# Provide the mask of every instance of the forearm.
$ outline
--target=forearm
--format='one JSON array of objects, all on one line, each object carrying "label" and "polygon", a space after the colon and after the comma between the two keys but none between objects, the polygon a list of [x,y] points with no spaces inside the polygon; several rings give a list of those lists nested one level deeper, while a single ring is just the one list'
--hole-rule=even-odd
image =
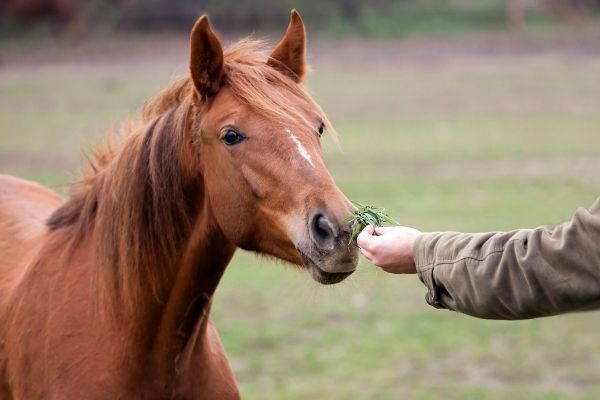
[{"label": "forearm", "polygon": [[600,221],[598,204],[591,211],[579,209],[572,220],[553,228],[542,228],[504,233],[471,234],[451,233],[428,233],[418,238],[415,247],[415,262],[419,276],[428,288],[427,301],[434,306],[454,310],[482,318],[501,319],[520,319],[551,315],[572,311],[600,307]]}]

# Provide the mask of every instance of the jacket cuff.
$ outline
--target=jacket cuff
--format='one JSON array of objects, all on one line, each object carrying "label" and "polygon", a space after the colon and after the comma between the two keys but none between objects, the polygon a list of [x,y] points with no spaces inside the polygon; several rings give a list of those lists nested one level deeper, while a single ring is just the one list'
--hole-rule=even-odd
[{"label": "jacket cuff", "polygon": [[426,302],[433,307],[441,309],[446,307],[440,303],[440,299],[439,290],[436,285],[434,277],[435,258],[433,248],[438,235],[438,233],[423,233],[416,239],[414,247],[414,258],[417,274],[419,278],[427,288],[428,291],[425,296]]}]

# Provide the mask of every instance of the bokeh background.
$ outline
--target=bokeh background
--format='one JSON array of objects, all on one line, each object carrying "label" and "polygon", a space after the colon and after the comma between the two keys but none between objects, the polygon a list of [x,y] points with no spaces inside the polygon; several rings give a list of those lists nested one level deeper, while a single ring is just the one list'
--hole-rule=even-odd
[{"label": "bokeh background", "polygon": [[[589,206],[600,193],[600,1],[584,0],[337,0],[333,1],[223,0],[3,0],[0,4],[0,172],[32,179],[64,192],[64,185],[77,180],[84,150],[138,111],[143,101],[187,69],[187,34],[196,17],[206,11],[225,43],[251,34],[277,41],[287,25],[290,8],[297,7],[303,16],[309,33],[309,54],[313,72],[306,85],[330,116],[341,136],[341,150],[329,139],[325,139],[325,159],[338,184],[350,198],[386,208],[399,222],[425,230],[489,231],[557,223],[567,219],[578,206]],[[600,399],[600,314],[593,312],[519,322],[483,321],[428,307],[424,301],[425,289],[415,276],[387,276],[363,260],[356,274],[338,286],[322,288],[300,271],[239,251],[218,289],[213,313],[245,399]]]}]

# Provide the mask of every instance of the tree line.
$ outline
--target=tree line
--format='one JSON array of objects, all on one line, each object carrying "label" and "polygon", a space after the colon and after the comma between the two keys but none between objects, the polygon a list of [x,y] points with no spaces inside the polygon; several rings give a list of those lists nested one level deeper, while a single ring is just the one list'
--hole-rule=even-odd
[{"label": "tree line", "polygon": [[575,20],[597,14],[600,10],[600,0],[371,0],[367,2],[363,0],[304,0],[300,2],[289,0],[252,0],[248,1],[230,0],[3,0],[0,4],[0,20],[6,26],[16,28],[43,23],[53,24],[59,28],[74,26],[78,29],[108,28],[118,30],[187,30],[199,14],[208,13],[216,26],[229,30],[277,29],[287,19],[290,9],[297,7],[313,30],[317,30],[375,34],[402,34],[405,30],[450,29],[463,27],[480,28],[498,26],[523,27],[531,20],[546,18],[561,22]]}]

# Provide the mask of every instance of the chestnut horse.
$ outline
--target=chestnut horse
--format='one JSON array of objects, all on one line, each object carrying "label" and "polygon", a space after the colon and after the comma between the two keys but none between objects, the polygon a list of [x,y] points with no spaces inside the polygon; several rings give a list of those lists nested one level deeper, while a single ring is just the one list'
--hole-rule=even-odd
[{"label": "chestnut horse", "polygon": [[240,395],[221,343],[209,315],[213,294],[225,269],[237,247],[276,257],[306,269],[316,281],[326,284],[339,282],[355,270],[358,258],[357,246],[348,246],[349,228],[343,220],[353,207],[333,182],[320,155],[320,136],[329,125],[326,115],[304,90],[301,82],[306,74],[304,24],[294,10],[285,36],[268,57],[259,42],[243,41],[224,51],[204,16],[197,21],[191,33],[190,73],[146,103],[141,120],[128,124],[120,143],[98,153],[85,178],[72,188],[71,196],[65,203],[49,189],[11,177],[0,177],[0,399],[236,399]]}]

